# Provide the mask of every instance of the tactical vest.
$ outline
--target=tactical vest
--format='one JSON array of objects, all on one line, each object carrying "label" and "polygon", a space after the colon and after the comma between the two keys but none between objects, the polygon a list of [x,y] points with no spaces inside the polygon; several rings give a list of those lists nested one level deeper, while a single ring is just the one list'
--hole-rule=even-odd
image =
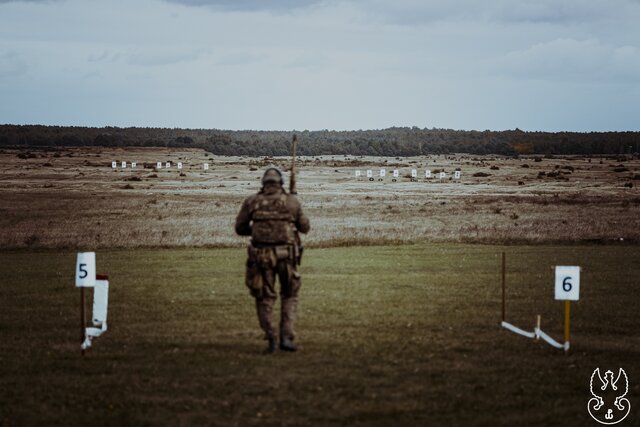
[{"label": "tactical vest", "polygon": [[272,245],[295,244],[295,228],[293,215],[287,205],[287,196],[285,193],[267,194],[259,193],[256,197],[253,204],[251,217],[252,221],[252,243],[259,245]]}]

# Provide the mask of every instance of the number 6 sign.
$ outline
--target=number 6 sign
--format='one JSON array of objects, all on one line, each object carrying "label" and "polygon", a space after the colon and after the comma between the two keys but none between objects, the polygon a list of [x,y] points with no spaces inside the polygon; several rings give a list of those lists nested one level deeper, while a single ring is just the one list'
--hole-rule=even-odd
[{"label": "number 6 sign", "polygon": [[555,300],[568,300],[575,301],[579,300],[580,282],[580,266],[555,266]]},{"label": "number 6 sign", "polygon": [[95,287],[96,275],[96,271],[95,252],[82,252],[77,254],[76,274],[75,272],[76,282],[76,287]]}]

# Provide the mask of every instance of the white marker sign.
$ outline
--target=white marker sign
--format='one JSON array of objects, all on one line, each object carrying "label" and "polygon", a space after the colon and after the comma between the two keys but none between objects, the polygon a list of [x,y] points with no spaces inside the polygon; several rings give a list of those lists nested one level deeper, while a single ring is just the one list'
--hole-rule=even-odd
[{"label": "white marker sign", "polygon": [[177,164],[177,168],[180,169],[182,169],[182,162],[178,162]]},{"label": "white marker sign", "polygon": [[95,252],[82,252],[77,254],[77,260],[75,278],[76,287],[94,287],[96,279],[96,271]]},{"label": "white marker sign", "polygon": [[372,170],[367,170],[366,175],[369,179],[370,178],[373,176]]},{"label": "white marker sign", "polygon": [[131,164],[131,168],[136,168],[137,163],[136,162],[132,162]]},{"label": "white marker sign", "polygon": [[417,176],[417,171],[416,169],[412,169],[411,172],[411,176],[412,178],[416,178]]},{"label": "white marker sign", "polygon": [[161,162],[157,162],[156,168],[159,169],[163,168],[162,167],[162,163]]},{"label": "white marker sign", "polygon": [[439,179],[444,179],[446,177],[446,173],[444,172],[440,172],[439,175]]},{"label": "white marker sign", "polygon": [[124,161],[122,163],[121,161],[121,166],[122,168],[126,168],[127,163],[128,162]]},{"label": "white marker sign", "polygon": [[361,177],[361,172],[360,170],[356,170],[355,173],[355,177],[357,178]]},{"label": "white marker sign", "polygon": [[171,163],[170,162],[166,162],[166,165],[165,166],[167,169],[171,167]]},{"label": "white marker sign", "polygon": [[431,170],[426,170],[425,173],[425,178],[431,178]]},{"label": "white marker sign", "polygon": [[461,171],[455,171],[454,174],[454,178],[456,179],[460,179],[461,177]]},{"label": "white marker sign", "polygon": [[399,176],[399,171],[397,170],[393,170],[393,176],[394,178],[398,178]]},{"label": "white marker sign", "polygon": [[111,165],[113,169],[114,167],[114,170],[117,166],[117,162],[113,161]]},{"label": "white marker sign", "polygon": [[580,266],[555,266],[555,300],[568,300],[575,301],[579,300],[580,282]]},{"label": "white marker sign", "polygon": [[208,163],[204,163],[204,170],[208,170],[209,169],[209,165]]},{"label": "white marker sign", "polygon": [[379,176],[381,177],[385,177],[386,174],[386,170],[384,169],[380,169]]}]

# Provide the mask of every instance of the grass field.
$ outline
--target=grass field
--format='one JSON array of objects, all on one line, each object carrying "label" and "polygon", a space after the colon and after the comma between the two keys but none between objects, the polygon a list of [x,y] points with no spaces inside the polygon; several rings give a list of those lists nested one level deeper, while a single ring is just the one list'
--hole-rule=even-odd
[{"label": "grass field", "polygon": [[[625,369],[629,375],[631,412],[625,426],[640,420],[640,319],[636,311],[639,303],[640,246],[499,246],[438,244],[421,245],[311,249],[302,261],[303,284],[298,326],[300,353],[265,356],[251,300],[243,284],[243,249],[167,249],[107,250],[98,252],[98,271],[111,274],[109,330],[83,359],[79,354],[79,291],[73,287],[74,251],[2,251],[0,259],[0,426],[147,425],[400,425],[596,425],[586,412],[592,369]],[[531,331],[537,313],[542,315],[542,329],[558,339],[562,337],[562,303],[553,300],[552,264],[583,265],[581,300],[573,305],[572,353],[567,356],[545,344],[520,337],[500,329],[500,251],[507,250],[508,321]]]}]

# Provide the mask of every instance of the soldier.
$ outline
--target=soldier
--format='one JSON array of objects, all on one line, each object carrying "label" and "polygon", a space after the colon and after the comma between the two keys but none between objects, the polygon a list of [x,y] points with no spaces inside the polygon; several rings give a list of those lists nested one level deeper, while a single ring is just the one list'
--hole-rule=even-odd
[{"label": "soldier", "polygon": [[258,193],[245,200],[236,219],[235,230],[240,236],[251,236],[251,242],[248,248],[248,256],[246,272],[246,284],[255,300],[260,326],[265,333],[265,338],[268,342],[267,353],[273,353],[277,347],[276,330],[273,320],[273,307],[277,297],[275,283],[277,274],[280,281],[281,310],[280,329],[280,349],[286,351],[296,351],[294,324],[300,285],[300,275],[297,269],[301,253],[298,232],[307,233],[310,227],[309,220],[303,213],[299,202],[295,196],[285,191],[282,173],[277,168],[268,168],[262,178],[262,188]]}]

